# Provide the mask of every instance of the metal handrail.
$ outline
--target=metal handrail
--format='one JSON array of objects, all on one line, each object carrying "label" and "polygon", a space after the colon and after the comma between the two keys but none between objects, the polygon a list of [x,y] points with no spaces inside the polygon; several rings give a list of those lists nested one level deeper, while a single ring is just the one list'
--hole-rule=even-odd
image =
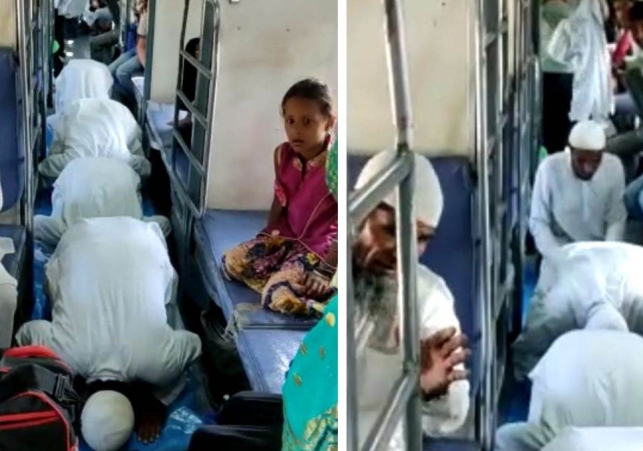
[{"label": "metal handrail", "polygon": [[31,30],[27,23],[28,5],[24,0],[15,0],[16,21],[18,40],[18,52],[20,83],[21,111],[21,126],[22,138],[25,154],[25,203],[23,209],[23,222],[29,235],[32,230],[33,226],[33,206],[32,202],[33,194],[33,156],[31,148],[31,103],[29,63],[28,41],[31,34]]},{"label": "metal handrail", "polygon": [[[400,0],[384,0],[390,61],[390,76],[392,80],[398,154],[391,166],[379,174],[363,188],[352,195],[349,201],[349,220],[351,225],[359,224],[377,204],[397,186],[396,231],[399,256],[398,277],[400,289],[398,307],[401,311],[404,356],[403,373],[388,397],[388,402],[370,430],[361,449],[370,451],[386,449],[395,430],[404,418],[407,447],[408,451],[421,451],[422,445],[421,409],[419,383],[419,328],[416,279],[417,257],[415,234],[414,205],[412,201],[415,184],[414,173],[414,154],[411,150],[413,126],[406,55],[402,5]],[[359,450],[358,423],[358,399],[356,377],[357,370],[355,300],[353,296],[352,261],[349,262],[348,319],[348,360],[347,364],[349,401],[348,448],[353,451]],[[353,259],[349,248],[349,260]]]},{"label": "metal handrail", "polygon": [[477,192],[478,200],[478,228],[481,234],[480,267],[479,277],[481,294],[482,340],[481,352],[482,356],[483,379],[481,397],[481,411],[478,419],[479,423],[480,438],[484,450],[489,451],[489,415],[492,362],[492,358],[489,343],[489,327],[488,323],[489,311],[488,305],[491,295],[490,279],[491,275],[489,264],[490,257],[489,246],[490,235],[489,212],[489,191],[488,168],[489,143],[487,125],[487,86],[485,57],[487,33],[485,23],[485,17],[484,0],[478,0],[476,11],[475,53],[476,81],[476,162],[479,184]]}]

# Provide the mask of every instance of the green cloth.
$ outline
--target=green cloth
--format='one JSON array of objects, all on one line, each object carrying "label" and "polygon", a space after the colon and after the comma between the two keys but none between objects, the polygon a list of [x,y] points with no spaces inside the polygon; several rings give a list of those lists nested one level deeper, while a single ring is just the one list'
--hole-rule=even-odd
[{"label": "green cloth", "polygon": [[322,319],[305,337],[296,355],[292,361],[283,386],[284,424],[282,451],[336,451],[338,447],[338,425],[337,414],[338,392],[338,297],[336,294],[326,308]]},{"label": "green cloth", "polygon": [[60,48],[60,47],[59,43],[55,40],[54,39],[52,46],[52,52],[53,54],[57,53]]},{"label": "green cloth", "polygon": [[338,195],[338,145],[336,139],[328,153],[327,157],[326,166],[326,183],[329,190],[337,201]]},{"label": "green cloth", "polygon": [[[338,392],[338,295],[336,294],[326,307],[321,320],[304,338],[296,355],[292,360],[283,385],[284,425],[282,441],[282,451],[338,451],[338,420],[337,414]],[[330,192],[337,200],[338,190],[338,147],[336,139],[327,155],[326,166],[326,183]]]}]

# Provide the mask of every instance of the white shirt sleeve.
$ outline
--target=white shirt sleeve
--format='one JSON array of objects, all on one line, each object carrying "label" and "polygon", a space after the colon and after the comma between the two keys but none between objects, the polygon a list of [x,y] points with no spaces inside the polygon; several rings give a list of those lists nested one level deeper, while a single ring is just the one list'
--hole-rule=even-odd
[{"label": "white shirt sleeve", "polygon": [[[470,398],[469,394],[470,386],[467,379],[453,383],[449,387],[447,395],[439,399],[430,401],[423,405],[424,420],[423,422],[425,431],[431,435],[442,435],[454,432],[463,425],[468,415]],[[426,339],[442,329],[454,326],[459,332],[461,330],[459,321],[455,313],[453,297],[445,282],[436,276],[432,276],[438,279],[426,297],[421,298],[421,339]],[[463,370],[465,366],[461,363],[455,368]],[[420,267],[420,272],[427,269]],[[422,288],[418,294],[422,294]]]},{"label": "white shirt sleeve", "polygon": [[563,19],[558,25],[554,31],[549,41],[547,48],[548,55],[554,60],[560,63],[570,63],[573,57],[572,38],[569,20]]},{"label": "white shirt sleeve", "polygon": [[552,211],[551,198],[548,187],[547,172],[547,160],[546,159],[537,170],[533,189],[529,222],[529,228],[533,236],[538,251],[545,257],[550,255],[569,242],[552,234],[550,216]]},{"label": "white shirt sleeve", "polygon": [[612,189],[610,198],[609,207],[606,218],[606,230],[605,241],[624,241],[625,237],[625,232],[627,220],[627,212],[624,203],[625,181],[625,176],[623,166],[620,160],[616,159],[615,169],[610,173],[613,175],[615,183]]},{"label": "white shirt sleeve", "polygon": [[52,123],[53,127],[53,134],[52,141],[49,147],[48,151],[48,155],[50,156],[58,154],[63,154],[65,149],[65,145],[67,122],[67,115],[63,112],[55,114],[57,116]]}]

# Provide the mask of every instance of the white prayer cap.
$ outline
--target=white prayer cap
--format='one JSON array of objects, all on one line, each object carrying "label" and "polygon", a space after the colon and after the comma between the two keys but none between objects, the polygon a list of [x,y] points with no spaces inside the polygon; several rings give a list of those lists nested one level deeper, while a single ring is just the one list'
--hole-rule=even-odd
[{"label": "white prayer cap", "polygon": [[[438,226],[443,209],[444,202],[443,195],[438,177],[430,161],[424,156],[414,153],[415,161],[414,167],[415,183],[415,188],[413,200],[415,209],[416,219],[421,221],[434,228]],[[397,150],[388,150],[379,153],[371,158],[365,165],[360,174],[355,186],[356,190],[361,189],[378,174],[393,163],[397,154]],[[394,190],[383,199],[383,203],[395,208],[397,203],[396,191]]]},{"label": "white prayer cap", "polygon": [[132,406],[128,399],[119,392],[105,390],[97,392],[89,398],[84,407],[81,416],[81,428],[83,437],[89,446],[96,451],[117,451],[128,441],[134,428],[135,418]]},{"label": "white prayer cap", "polygon": [[593,121],[589,120],[579,122],[574,126],[569,136],[569,144],[572,148],[576,149],[596,151],[603,151],[606,146],[606,137],[604,129],[601,125]]}]

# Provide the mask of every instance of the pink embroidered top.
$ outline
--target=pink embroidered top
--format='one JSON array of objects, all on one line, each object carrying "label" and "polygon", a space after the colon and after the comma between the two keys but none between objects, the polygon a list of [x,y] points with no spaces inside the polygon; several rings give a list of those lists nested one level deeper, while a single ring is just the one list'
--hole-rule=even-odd
[{"label": "pink embroidered top", "polygon": [[324,261],[332,242],[337,239],[338,229],[338,205],[327,187],[325,169],[328,150],[333,143],[329,140],[326,150],[312,160],[306,161],[298,155],[287,142],[280,145],[277,151],[277,171],[275,183],[275,193],[279,202],[286,210],[285,214],[275,223],[268,226],[261,233],[297,240]]}]

